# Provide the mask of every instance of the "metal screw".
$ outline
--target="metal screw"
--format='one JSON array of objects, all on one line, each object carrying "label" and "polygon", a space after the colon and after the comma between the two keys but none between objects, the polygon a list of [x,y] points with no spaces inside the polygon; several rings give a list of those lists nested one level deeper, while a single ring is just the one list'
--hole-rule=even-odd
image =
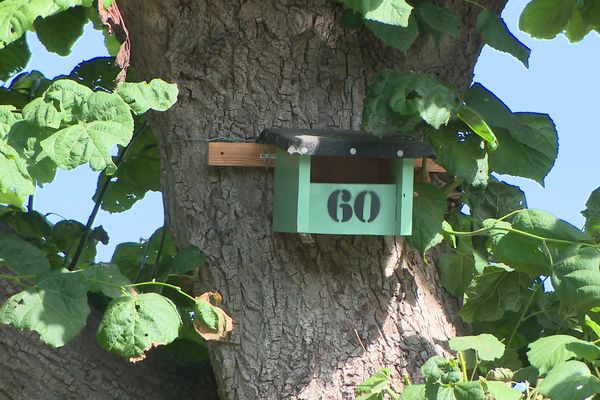
[{"label": "metal screw", "polygon": [[351,155],[355,155],[357,152],[356,148],[350,148],[350,151],[349,151]]},{"label": "metal screw", "polygon": [[308,149],[306,147],[302,147],[301,149],[301,153],[303,154],[307,154],[308,153]]},{"label": "metal screw", "polygon": [[397,156],[399,157],[403,157],[404,153],[404,151],[402,150],[398,150],[397,152]]}]

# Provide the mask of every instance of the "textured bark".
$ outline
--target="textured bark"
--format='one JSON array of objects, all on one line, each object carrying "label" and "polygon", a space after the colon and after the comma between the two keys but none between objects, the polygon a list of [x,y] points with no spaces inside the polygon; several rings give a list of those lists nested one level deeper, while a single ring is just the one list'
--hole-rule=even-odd
[{"label": "textured bark", "polygon": [[[441,288],[434,266],[425,262],[399,238],[271,234],[273,172],[267,169],[214,168],[206,165],[206,140],[218,137],[253,139],[266,127],[359,129],[363,97],[370,77],[384,66],[431,73],[464,89],[468,86],[482,44],[474,29],[478,8],[463,1],[449,2],[461,24],[461,40],[443,39],[439,49],[427,38],[420,37],[407,55],[385,48],[365,31],[349,32],[338,25],[339,8],[327,0],[225,0],[221,1],[155,0],[123,0],[125,18],[132,36],[133,64],[142,79],[159,76],[178,83],[181,95],[174,109],[153,119],[162,151],[164,195],[168,220],[179,244],[197,244],[209,258],[200,285],[223,294],[226,308],[235,320],[234,332],[227,341],[210,345],[211,357],[222,399],[352,399],[354,386],[382,366],[392,367],[396,378],[404,371],[416,376],[424,360],[445,349],[447,339],[459,330],[456,301]],[[491,0],[483,4],[497,10],[503,2]]]},{"label": "textured bark", "polygon": [[[7,325],[0,325],[0,399],[15,400],[78,400],[82,399],[99,400],[151,399],[164,400],[195,398],[210,400],[216,399],[216,386],[209,366],[197,364],[193,365],[179,362],[160,349],[153,350],[144,362],[132,364],[117,356],[109,353],[95,343],[95,333],[98,323],[97,315],[92,315],[88,321],[88,325],[78,337],[66,346],[58,349],[51,348],[41,342],[34,332],[19,332]],[[0,301],[4,301],[15,289],[3,284],[0,288]]]}]

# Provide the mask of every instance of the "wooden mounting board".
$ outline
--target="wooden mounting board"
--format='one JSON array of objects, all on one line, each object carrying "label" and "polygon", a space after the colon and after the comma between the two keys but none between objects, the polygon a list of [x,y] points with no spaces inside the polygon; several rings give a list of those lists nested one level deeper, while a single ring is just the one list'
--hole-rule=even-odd
[{"label": "wooden mounting board", "polygon": [[[213,166],[227,166],[250,167],[273,167],[275,164],[275,146],[266,144],[256,143],[222,142],[208,142],[208,165]],[[430,172],[446,172],[444,168],[440,166],[431,160],[427,160],[427,170]],[[419,169],[422,167],[422,159],[415,159],[415,167]]]}]

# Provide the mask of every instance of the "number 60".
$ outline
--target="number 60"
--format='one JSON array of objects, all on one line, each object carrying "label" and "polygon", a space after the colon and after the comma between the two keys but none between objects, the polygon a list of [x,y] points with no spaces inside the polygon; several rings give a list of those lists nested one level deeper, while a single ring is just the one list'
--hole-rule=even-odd
[{"label": "number 60", "polygon": [[[335,222],[346,222],[350,220],[353,214],[362,222],[372,223],[377,217],[380,211],[380,200],[378,194],[372,191],[361,191],[356,197],[353,206],[349,204],[352,198],[351,193],[347,190],[335,190],[330,195],[328,199],[327,206],[329,215]],[[365,201],[367,196],[369,196],[370,202],[370,207],[368,219],[365,218]],[[342,213],[341,218],[338,218],[338,209],[341,209]]]}]

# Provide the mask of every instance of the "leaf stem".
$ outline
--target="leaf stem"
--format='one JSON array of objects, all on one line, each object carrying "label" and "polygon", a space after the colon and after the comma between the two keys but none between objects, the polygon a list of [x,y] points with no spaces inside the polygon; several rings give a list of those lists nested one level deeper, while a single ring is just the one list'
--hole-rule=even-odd
[{"label": "leaf stem", "polygon": [[12,281],[19,283],[20,283],[21,280],[33,279],[37,276],[35,275],[20,275],[16,276],[12,275],[0,274],[0,279],[2,279]]},{"label": "leaf stem", "polygon": [[163,226],[161,234],[161,237],[158,250],[157,253],[155,265],[153,266],[152,273],[152,278],[155,279],[158,269],[159,262],[161,257],[165,241],[166,235],[166,229],[167,229],[164,222],[163,221]]},{"label": "leaf stem", "polygon": [[154,285],[166,287],[170,288],[174,290],[180,294],[186,297],[190,300],[196,303],[196,299],[183,291],[180,287],[170,284],[163,282],[151,281],[153,282],[143,282],[126,285],[123,287],[134,287],[141,286]]},{"label": "leaf stem", "polygon": [[489,11],[486,7],[480,4],[475,1],[471,0],[462,0],[465,1],[467,3],[474,5],[484,10]]},{"label": "leaf stem", "polygon": [[[100,181],[103,177],[104,181],[97,196],[94,201],[95,203],[91,213],[88,219],[82,235],[79,242],[75,253],[68,268],[70,270],[74,270],[82,255],[94,222],[100,208],[109,185],[110,185],[111,179],[107,177],[105,171],[102,171],[100,175]],[[129,143],[119,154],[115,164],[118,168],[132,144],[146,126],[147,124],[145,120],[136,128]]]},{"label": "leaf stem", "polygon": [[457,188],[463,183],[463,179],[453,179],[453,180],[445,185],[442,189],[443,193],[447,197]]},{"label": "leaf stem", "polygon": [[533,289],[531,293],[527,303],[524,308],[515,326],[512,331],[510,336],[506,344],[506,348],[510,348],[509,347],[515,336],[521,323],[526,320],[525,316],[531,305],[537,293],[541,287],[543,287],[544,283],[548,277],[546,277]]},{"label": "leaf stem", "polygon": [[466,366],[466,362],[463,354],[462,351],[459,351],[458,353],[458,357],[462,373],[464,382],[468,381],[468,378]]}]

